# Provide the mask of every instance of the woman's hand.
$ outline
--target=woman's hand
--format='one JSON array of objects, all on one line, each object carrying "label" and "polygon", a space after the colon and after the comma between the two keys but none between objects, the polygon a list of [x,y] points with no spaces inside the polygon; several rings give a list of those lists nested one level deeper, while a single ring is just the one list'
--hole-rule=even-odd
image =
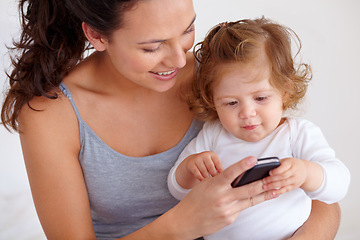
[{"label": "woman's hand", "polygon": [[174,214],[177,223],[177,227],[183,231],[186,229],[188,235],[182,237],[190,239],[214,233],[233,222],[242,211],[247,208],[270,199],[277,198],[276,191],[272,190],[268,191],[264,190],[262,181],[260,180],[247,185],[232,189],[231,184],[235,178],[255,165],[257,160],[253,157],[248,157],[234,164],[215,177],[210,178],[206,178],[194,187],[192,191],[173,209],[172,214]]}]

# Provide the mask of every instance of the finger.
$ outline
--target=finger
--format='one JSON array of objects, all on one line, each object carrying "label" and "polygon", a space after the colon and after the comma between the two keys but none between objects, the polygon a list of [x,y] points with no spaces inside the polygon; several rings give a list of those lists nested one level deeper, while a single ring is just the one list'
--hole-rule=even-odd
[{"label": "finger", "polygon": [[215,154],[216,155],[212,156],[212,162],[213,162],[216,169],[218,173],[220,173],[224,170],[223,169],[222,163],[219,157]]},{"label": "finger", "polygon": [[202,176],[204,178],[208,178],[209,176],[209,174],[204,162],[203,161],[199,163],[196,163],[197,169],[198,167],[199,172]]},{"label": "finger", "polygon": [[234,213],[232,214],[238,214],[242,211],[248,208],[256,205],[265,201],[276,198],[281,194],[276,191],[272,190],[273,191],[267,191],[262,193],[255,196],[249,196],[248,198],[237,201],[234,202],[234,207],[233,205]]},{"label": "finger", "polygon": [[276,196],[279,196],[283,194],[291,191],[297,188],[299,188],[295,186],[297,185],[288,185],[277,189],[271,190],[269,190],[274,192],[272,193]]},{"label": "finger", "polygon": [[255,157],[251,156],[249,157],[247,157],[234,164],[230,166],[226,169],[219,175],[216,177],[218,177],[218,181],[222,182],[225,184],[231,184],[235,179],[238,176],[247,170],[251,168],[256,165],[257,160]]},{"label": "finger", "polygon": [[219,175],[218,174],[218,172],[212,160],[208,161],[205,161],[205,164],[208,172],[213,176]]},{"label": "finger", "polygon": [[236,199],[248,199],[249,197],[253,197],[261,194],[265,192],[270,189],[265,189],[264,186],[263,182],[260,180],[253,182],[236,188],[234,189],[235,193],[233,197]]},{"label": "finger", "polygon": [[277,190],[269,190],[271,191],[267,191],[252,197],[252,201],[251,202],[249,198],[250,206],[253,206],[263,202],[269,200],[276,198],[282,194]]},{"label": "finger", "polygon": [[295,189],[295,186],[293,185],[288,185],[286,186],[276,190],[277,194],[281,194],[280,195],[291,191]]},{"label": "finger", "polygon": [[194,175],[194,176],[197,180],[202,181],[204,178],[200,172],[198,170]]},{"label": "finger", "polygon": [[273,177],[273,181],[276,181],[286,179],[292,178],[294,176],[294,172],[290,170],[288,171],[286,171],[278,175],[271,176],[272,179]]},{"label": "finger", "polygon": [[206,161],[206,166],[208,170],[212,176],[215,176],[222,172],[222,164],[219,158],[216,154],[217,153],[214,153],[208,157],[210,157],[210,160],[208,161]]},{"label": "finger", "polygon": [[283,164],[278,167],[270,171],[269,174],[270,176],[279,175],[289,170],[289,169],[288,165]]},{"label": "finger", "polygon": [[200,181],[202,181],[204,178],[198,165],[196,162],[192,162],[194,163],[187,164],[187,170],[192,173],[192,175]]},{"label": "finger", "polygon": [[292,176],[290,174],[282,173],[284,174],[277,175],[273,175],[263,178],[262,180],[264,184],[267,184],[283,180],[288,178]]},{"label": "finger", "polygon": [[204,179],[201,173],[196,165],[189,167],[189,170],[194,177],[200,181],[202,181]]},{"label": "finger", "polygon": [[283,179],[281,179],[281,180],[268,183],[264,184],[263,188],[266,189],[277,189],[284,188],[291,189],[291,190],[295,188],[296,184],[296,178],[292,177],[289,178]]},{"label": "finger", "polygon": [[287,158],[285,159],[281,159],[280,162],[281,160],[281,165],[278,167],[270,171],[270,176],[274,175],[278,175],[290,170],[292,166],[291,161]]}]

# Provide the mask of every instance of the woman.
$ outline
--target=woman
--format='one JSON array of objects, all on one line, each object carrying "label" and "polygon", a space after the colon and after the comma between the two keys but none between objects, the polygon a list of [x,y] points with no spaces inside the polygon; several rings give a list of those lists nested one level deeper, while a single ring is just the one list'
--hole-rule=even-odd
[{"label": "woman", "polygon": [[[123,239],[191,239],[212,233],[231,223],[243,209],[277,196],[276,190],[264,191],[261,181],[236,189],[231,188],[230,183],[240,174],[255,164],[253,159],[248,158],[232,166],[221,174],[200,184],[184,199],[178,204],[167,191],[166,182],[167,173],[183,148],[198,132],[201,126],[195,119],[180,95],[187,88],[193,78],[195,63],[192,54],[187,52],[193,44],[195,14],[191,0],[113,1],[54,1],[22,1],[19,6],[22,11],[23,29],[21,40],[16,46],[22,53],[14,62],[14,69],[10,76],[11,88],[2,108],[2,122],[19,132],[28,175],[37,212],[46,236],[50,239],[111,239],[123,237]],[[306,225],[299,230],[296,237],[309,239],[308,234],[319,239],[327,234],[330,238],[334,236],[338,225],[338,206],[328,207],[318,205]],[[92,55],[81,61],[87,41],[97,50]],[[318,229],[314,222],[326,217],[329,222],[327,229]]]}]

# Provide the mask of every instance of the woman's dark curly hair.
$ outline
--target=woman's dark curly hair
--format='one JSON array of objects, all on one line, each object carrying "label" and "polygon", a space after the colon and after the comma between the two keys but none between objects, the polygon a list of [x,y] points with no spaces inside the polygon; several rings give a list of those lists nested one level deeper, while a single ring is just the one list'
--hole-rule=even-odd
[{"label": "woman's dark curly hair", "polygon": [[74,66],[83,59],[85,52],[91,48],[82,30],[82,23],[85,22],[95,30],[107,37],[111,37],[111,33],[122,26],[123,20],[123,13],[135,5],[140,0],[21,0],[19,4],[20,18],[22,31],[19,41],[14,41],[14,45],[11,49],[17,55],[11,58],[13,68],[11,73],[7,73],[9,80],[9,88],[1,110],[1,121],[8,130],[11,128],[18,132],[17,120],[21,107],[25,104],[29,104],[30,100],[38,96],[44,96],[51,99],[56,99],[58,96],[58,87],[63,78],[69,71]]},{"label": "woman's dark curly hair", "polygon": [[[194,53],[195,57],[199,63],[197,77],[193,84],[192,91],[188,98],[189,106],[201,120],[212,120],[218,118],[215,106],[214,107],[212,86],[214,81],[217,76],[217,71],[220,64],[237,62],[242,63],[248,63],[257,57],[261,49],[265,49],[271,68],[271,84],[282,93],[286,93],[286,99],[283,104],[283,110],[296,109],[297,104],[302,100],[306,92],[308,84],[312,77],[311,67],[305,63],[299,64],[297,68],[294,63],[294,59],[298,54],[301,48],[301,42],[295,32],[288,28],[262,17],[254,20],[247,19],[234,22],[227,22],[219,24],[209,31],[203,42],[198,43],[194,48]],[[291,49],[291,43],[292,35],[298,44],[298,50],[293,58]]]}]

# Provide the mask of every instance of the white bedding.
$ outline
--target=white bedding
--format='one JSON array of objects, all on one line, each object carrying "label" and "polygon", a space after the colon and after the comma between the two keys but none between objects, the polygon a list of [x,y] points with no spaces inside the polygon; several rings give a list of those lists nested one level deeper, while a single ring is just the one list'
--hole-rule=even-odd
[{"label": "white bedding", "polygon": [[39,240],[46,239],[39,222],[36,214],[30,193],[24,190],[25,191],[20,191],[6,194],[2,193],[0,199],[0,240],[17,240],[21,239],[26,240]]},{"label": "white bedding", "polygon": [[46,239],[39,222],[32,199],[21,149],[18,134],[11,134],[5,130],[1,125],[0,128],[0,240],[41,240]]}]

